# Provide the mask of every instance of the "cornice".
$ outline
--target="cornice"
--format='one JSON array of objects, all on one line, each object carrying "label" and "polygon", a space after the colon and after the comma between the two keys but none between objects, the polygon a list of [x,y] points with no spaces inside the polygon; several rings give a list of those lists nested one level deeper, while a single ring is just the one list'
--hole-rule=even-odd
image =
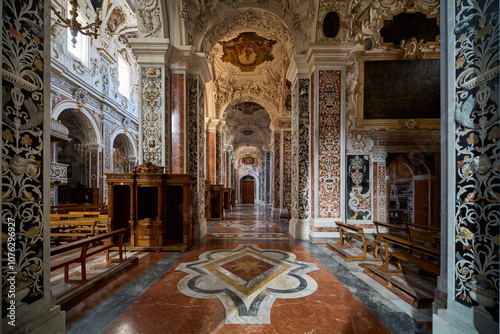
[{"label": "cornice", "polygon": [[138,65],[145,64],[168,63],[171,57],[173,51],[173,47],[170,42],[169,38],[131,38],[128,42],[135,54],[138,60]]}]

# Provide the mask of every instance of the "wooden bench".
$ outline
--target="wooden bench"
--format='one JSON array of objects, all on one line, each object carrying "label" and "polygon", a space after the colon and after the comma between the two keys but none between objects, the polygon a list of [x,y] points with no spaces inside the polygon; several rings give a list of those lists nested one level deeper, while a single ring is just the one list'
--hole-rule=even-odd
[{"label": "wooden bench", "polygon": [[[60,268],[64,268],[64,282],[73,282],[82,283],[86,281],[86,261],[87,257],[94,255],[103,251],[106,251],[106,261],[110,263],[109,256],[109,250],[113,247],[118,247],[119,255],[119,262],[123,262],[123,242],[126,230],[124,229],[118,230],[89,237],[51,248],[50,252],[52,257],[53,256],[77,249],[81,250],[79,255],[67,258],[65,257],[51,262],[50,271],[56,270]],[[81,265],[81,280],[69,280],[69,266],[76,263]],[[106,239],[108,240],[107,244],[95,247],[91,247],[91,245],[102,241]],[[113,243],[113,237],[118,237],[117,241]]]},{"label": "wooden bench", "polygon": [[440,244],[441,238],[440,233],[440,229],[436,227],[426,226],[410,223],[403,223],[408,227],[409,240],[421,242],[423,244],[431,245],[436,248],[440,249]]},{"label": "wooden bench", "polygon": [[50,221],[51,232],[50,236],[53,241],[69,241],[95,235],[96,221],[92,220],[74,219],[76,220],[70,220]]},{"label": "wooden bench", "polygon": [[[347,224],[340,222],[335,222],[338,228],[340,235],[340,239],[336,244],[328,243],[328,246],[339,253],[340,255],[344,257],[346,262],[355,261],[380,261],[378,254],[379,243],[374,239],[368,238],[365,236],[363,228]],[[354,248],[354,245],[352,243],[352,239],[359,240],[362,244],[362,254],[358,256],[354,256],[347,253],[341,248],[345,247]],[[372,247],[374,248],[373,252],[374,258],[367,258],[368,247]],[[344,238],[347,239],[348,245],[344,244]]]},{"label": "wooden bench", "polygon": [[[435,248],[424,245],[420,243],[386,233],[381,233],[380,238],[384,241],[385,255],[384,263],[378,267],[371,265],[366,266],[365,273],[373,273],[387,281],[388,286],[394,286],[411,296],[414,300],[413,306],[418,307],[420,303],[429,299],[408,285],[390,275],[390,273],[406,273],[401,262],[405,262],[415,266],[422,270],[437,276],[440,274],[440,264],[429,261],[423,257],[425,255],[439,259],[439,250]],[[391,258],[396,258],[398,270],[390,270],[389,267]],[[413,253],[419,253],[422,257],[417,256]]]}]

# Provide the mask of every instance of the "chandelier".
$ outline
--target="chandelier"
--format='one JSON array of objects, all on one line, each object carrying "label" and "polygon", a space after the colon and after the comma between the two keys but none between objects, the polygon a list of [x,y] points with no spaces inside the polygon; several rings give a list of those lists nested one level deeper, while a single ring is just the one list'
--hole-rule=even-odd
[{"label": "chandelier", "polygon": [[89,147],[88,145],[80,143],[74,145],[74,150],[81,154],[80,155],[82,158],[83,156],[83,154],[88,151]]},{"label": "chandelier", "polygon": [[71,9],[69,10],[71,16],[68,18],[63,18],[60,12],[56,10],[51,5],[51,8],[59,19],[54,22],[64,28],[69,28],[72,36],[73,36],[71,40],[74,48],[76,44],[76,38],[79,32],[84,35],[91,36],[96,39],[98,35],[98,30],[102,22],[100,18],[100,8],[97,8],[96,22],[84,26],[77,20],[78,14],[78,0],[70,0]]}]

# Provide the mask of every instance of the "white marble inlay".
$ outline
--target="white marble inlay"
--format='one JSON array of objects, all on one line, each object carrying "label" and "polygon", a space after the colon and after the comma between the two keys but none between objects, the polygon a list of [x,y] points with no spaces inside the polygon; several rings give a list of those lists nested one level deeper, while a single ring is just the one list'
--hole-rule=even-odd
[{"label": "white marble inlay", "polygon": [[[261,249],[255,245],[241,245],[231,250],[217,250],[205,252],[199,256],[200,260],[181,264],[175,269],[190,274],[181,279],[178,284],[179,291],[191,297],[208,299],[219,298],[225,307],[227,324],[269,324],[272,305],[277,298],[298,298],[310,295],[317,290],[317,282],[306,274],[312,271],[319,270],[314,263],[297,261],[294,254],[283,250]],[[243,265],[250,263],[267,263],[270,267],[259,272],[257,267],[244,267],[243,271],[250,272],[256,270],[256,275],[248,275],[248,281],[222,267],[228,264],[239,262],[244,261]]]}]

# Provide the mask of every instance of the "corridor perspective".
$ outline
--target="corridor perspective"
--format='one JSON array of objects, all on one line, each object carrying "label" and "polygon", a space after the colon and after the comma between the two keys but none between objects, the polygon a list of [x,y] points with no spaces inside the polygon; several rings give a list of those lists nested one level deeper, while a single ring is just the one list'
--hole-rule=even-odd
[{"label": "corridor perspective", "polygon": [[[376,281],[364,274],[358,264],[350,265],[324,245],[292,239],[286,231],[288,226],[271,218],[270,214],[256,205],[243,204],[226,213],[225,219],[210,223],[208,236],[185,253],[173,252],[128,252],[128,257],[140,257],[138,264],[123,270],[84,299],[76,301],[77,305],[66,310],[67,330],[68,334],[87,333],[285,333],[429,333],[432,312],[429,308],[415,309],[408,303],[385,288],[385,284]],[[93,259],[89,265],[88,275],[97,274],[102,268],[92,263],[103,261],[102,257]],[[52,287],[57,290],[57,274]],[[78,276],[77,269],[71,276]]]},{"label": "corridor perspective", "polygon": [[129,333],[270,333],[287,334],[374,333],[499,334],[500,305],[500,0],[1,0],[0,9],[2,19],[1,142],[2,173],[0,206],[2,241],[2,334]]}]

